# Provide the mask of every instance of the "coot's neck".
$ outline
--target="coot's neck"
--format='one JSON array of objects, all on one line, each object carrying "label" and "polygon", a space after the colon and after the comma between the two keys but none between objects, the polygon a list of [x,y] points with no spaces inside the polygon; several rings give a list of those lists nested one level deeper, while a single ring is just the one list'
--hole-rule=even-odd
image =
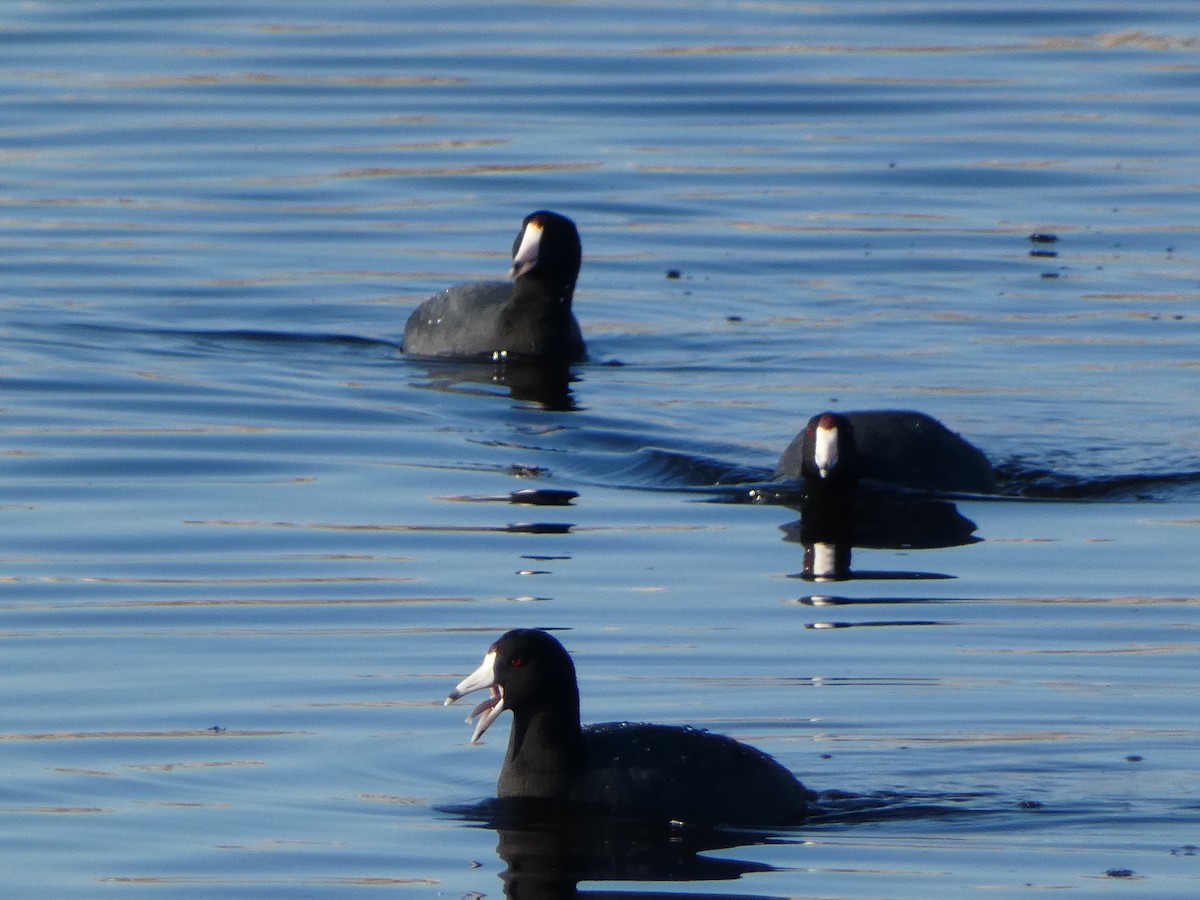
[{"label": "coot's neck", "polygon": [[515,715],[499,786],[499,795],[550,798],[564,798],[571,779],[581,766],[584,753],[584,745],[580,722],[578,689],[558,695],[555,702],[544,704],[534,710],[522,710],[522,715]]},{"label": "coot's neck", "polygon": [[573,280],[558,280],[551,274],[542,275],[537,272],[531,272],[517,279],[514,283],[512,298],[513,305],[525,308],[537,306],[544,308],[547,313],[557,313],[562,314],[570,312],[575,284]]},{"label": "coot's neck", "polygon": [[516,281],[505,311],[501,314],[498,328],[501,342],[505,349],[519,357],[575,361],[585,356],[585,347],[571,308],[574,284],[570,281],[555,280],[551,277],[538,277],[538,273],[530,273]]}]

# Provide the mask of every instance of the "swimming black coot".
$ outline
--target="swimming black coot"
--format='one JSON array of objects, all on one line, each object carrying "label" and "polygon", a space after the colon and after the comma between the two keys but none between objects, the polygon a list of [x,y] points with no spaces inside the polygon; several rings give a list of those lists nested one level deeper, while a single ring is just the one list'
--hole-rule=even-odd
[{"label": "swimming black coot", "polygon": [[586,357],[586,348],[571,304],[581,262],[581,245],[575,224],[567,217],[544,210],[527,215],[513,244],[512,281],[471,282],[454,285],[416,307],[406,323],[403,342],[404,353],[433,357],[552,360],[562,362],[576,362]]},{"label": "swimming black coot", "polygon": [[996,490],[996,473],[984,453],[932,417],[916,411],[886,410],[839,413],[826,412],[812,417],[784,451],[775,471],[775,478],[804,479],[812,490],[833,493],[852,490],[860,478],[923,490],[990,494]]},{"label": "swimming black coot", "polygon": [[561,644],[544,630],[520,629],[507,632],[489,648],[480,667],[457,685],[446,700],[448,704],[473,691],[489,688],[491,695],[474,709],[467,721],[480,717],[471,739],[475,742],[505,709],[513,712],[513,726],[496,790],[500,797],[559,801],[645,819],[707,825],[773,826],[802,821],[814,796],[787,769],[765,753],[727,737],[687,727],[628,723],[608,723],[581,728],[578,687],[573,662]]}]

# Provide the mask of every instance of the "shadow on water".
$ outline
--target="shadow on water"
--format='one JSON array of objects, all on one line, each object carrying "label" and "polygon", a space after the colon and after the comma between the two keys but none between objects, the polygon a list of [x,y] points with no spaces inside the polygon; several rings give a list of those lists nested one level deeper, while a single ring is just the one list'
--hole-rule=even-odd
[{"label": "shadow on water", "polygon": [[[442,808],[439,812],[459,818],[470,826],[497,832],[497,855],[506,867],[500,876],[509,900],[541,900],[545,898],[599,897],[649,898],[669,895],[651,891],[596,892],[579,889],[582,881],[693,882],[733,881],[750,874],[778,871],[775,865],[706,853],[765,845],[794,845],[800,854],[809,828],[825,829],[871,822],[930,819],[982,812],[972,804],[986,795],[932,795],[912,798],[889,793],[871,796],[828,791],[820,796],[818,811],[805,825],[771,830],[702,828],[671,823],[650,823],[542,801],[493,799],[472,805]],[[714,898],[755,895],[672,891],[670,897]]]}]

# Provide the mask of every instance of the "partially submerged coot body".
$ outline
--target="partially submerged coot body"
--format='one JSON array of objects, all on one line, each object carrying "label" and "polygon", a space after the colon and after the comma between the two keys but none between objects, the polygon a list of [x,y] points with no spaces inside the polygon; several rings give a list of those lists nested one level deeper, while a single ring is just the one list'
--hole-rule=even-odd
[{"label": "partially submerged coot body", "polygon": [[839,413],[826,412],[813,417],[783,452],[775,472],[776,479],[803,479],[814,490],[831,493],[850,491],[861,478],[919,490],[971,493],[993,493],[997,485],[994,469],[983,452],[930,416],[906,409]]},{"label": "partially submerged coot body", "polygon": [[480,717],[471,740],[475,742],[505,709],[513,713],[513,726],[497,786],[498,797],[557,801],[643,819],[703,825],[774,826],[796,824],[804,818],[814,796],[786,768],[765,753],[728,737],[686,727],[620,722],[581,727],[576,673],[570,655],[554,637],[541,630],[520,629],[507,632],[489,648],[480,667],[456,686],[447,699],[448,704],[473,691],[489,688],[490,696],[475,708],[468,720]]},{"label": "partially submerged coot body", "polygon": [[457,284],[428,299],[414,310],[407,321],[403,341],[404,353],[428,357],[512,359],[575,362],[586,358],[586,347],[572,309],[573,294],[581,262],[581,246],[576,226],[569,218],[543,209],[526,216],[513,245],[512,281],[488,281]]}]

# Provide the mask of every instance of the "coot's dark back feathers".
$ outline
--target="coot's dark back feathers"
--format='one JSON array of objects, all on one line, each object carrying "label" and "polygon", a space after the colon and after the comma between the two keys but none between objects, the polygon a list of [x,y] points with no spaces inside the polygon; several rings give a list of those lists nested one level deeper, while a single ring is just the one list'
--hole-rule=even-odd
[{"label": "coot's dark back feathers", "polygon": [[[992,493],[997,485],[994,468],[980,450],[928,414],[905,410],[882,410],[821,414],[814,416],[783,452],[775,472],[775,478],[804,479],[812,489],[834,491],[851,488],[859,478],[921,490],[974,493]],[[831,417],[837,425],[840,464],[824,480],[817,474],[813,464],[812,434],[821,420]]]},{"label": "coot's dark back feathers", "polygon": [[430,357],[579,361],[586,357],[586,346],[571,307],[582,256],[578,231],[570,218],[544,210],[526,216],[513,244],[513,281],[488,281],[457,284],[428,299],[412,312],[405,327],[403,350],[409,354]]},{"label": "coot's dark back feathers", "polygon": [[458,685],[446,702],[487,686],[494,692],[472,714],[484,716],[473,737],[478,738],[503,708],[513,712],[513,726],[497,786],[498,796],[559,801],[652,820],[711,825],[774,826],[801,822],[814,795],[778,762],[763,752],[724,736],[685,727],[630,723],[610,723],[580,728],[577,682],[570,656],[556,639],[540,630],[520,629],[508,632],[492,645],[479,669]]},{"label": "coot's dark back feathers", "polygon": [[621,811],[641,817],[677,820],[689,823],[743,825],[786,825],[801,822],[813,795],[786,768],[764,752],[725,736],[691,728],[639,723],[606,723],[584,727],[587,765],[571,789],[572,802],[597,804],[610,797],[620,797]]}]

